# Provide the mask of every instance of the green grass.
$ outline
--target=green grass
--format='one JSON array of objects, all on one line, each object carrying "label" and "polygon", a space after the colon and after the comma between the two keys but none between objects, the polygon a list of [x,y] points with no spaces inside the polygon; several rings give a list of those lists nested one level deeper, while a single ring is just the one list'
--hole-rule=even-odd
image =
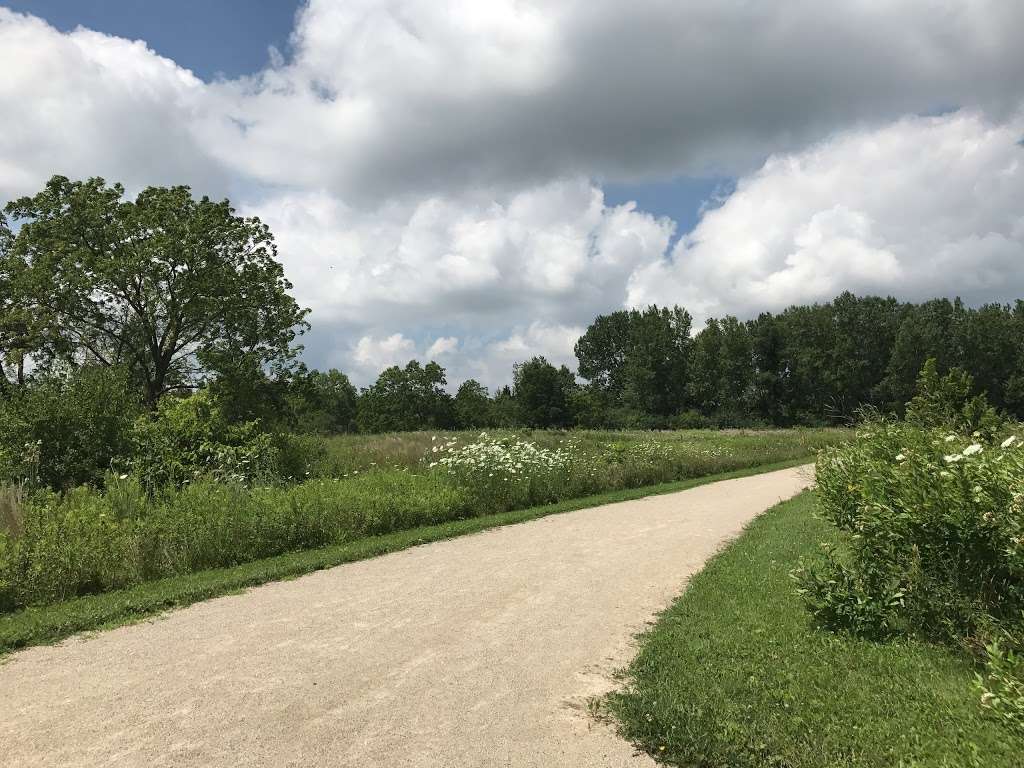
[{"label": "green grass", "polygon": [[[626,446],[653,439],[679,450],[696,472],[712,467],[714,471],[725,471],[741,464],[749,465],[810,455],[816,448],[848,440],[852,431],[842,428],[790,428],[784,429],[674,430],[670,431],[626,430],[582,430],[492,429],[486,431],[496,436],[514,435],[532,442],[543,448],[558,448],[566,439],[574,439],[582,451],[600,454],[606,452],[609,445]],[[421,471],[423,457],[429,454],[435,438],[445,440],[455,437],[463,444],[474,441],[482,430],[428,431],[377,434],[341,434],[325,438],[326,455],[317,463],[313,473],[336,478],[354,471],[365,471],[374,467],[391,467]]]},{"label": "green grass", "polygon": [[971,687],[974,673],[970,661],[945,649],[909,640],[879,644],[814,629],[788,575],[801,556],[814,556],[821,541],[835,540],[835,529],[814,516],[814,495],[807,492],[759,517],[745,533],[693,578],[688,589],[641,640],[641,652],[629,669],[627,687],[606,702],[622,723],[623,734],[666,763],[707,768],[770,766],[775,768],[977,766],[999,768],[1022,765],[1024,738],[984,716]]},{"label": "green grass", "polygon": [[477,532],[490,528],[531,520],[547,515],[677,491],[712,482],[751,475],[797,465],[809,460],[804,457],[692,479],[646,487],[618,490],[553,504],[419,527],[378,536],[370,536],[334,546],[290,553],[225,568],[207,570],[143,583],[132,587],[0,615],[0,655],[29,646],[56,642],[73,634],[135,622],[168,610],[272,581],[292,578],[306,573],[427,543]]}]

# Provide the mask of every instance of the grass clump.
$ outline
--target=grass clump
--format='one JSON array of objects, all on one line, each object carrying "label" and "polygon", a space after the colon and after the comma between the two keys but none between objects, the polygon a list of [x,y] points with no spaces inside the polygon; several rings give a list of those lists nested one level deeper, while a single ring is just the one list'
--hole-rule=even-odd
[{"label": "grass clump", "polygon": [[906,636],[883,644],[845,633],[833,634],[814,628],[789,575],[802,559],[816,554],[820,542],[839,547],[844,534],[813,514],[814,495],[808,492],[765,513],[734,543],[694,577],[688,589],[642,639],[642,649],[629,670],[628,687],[608,700],[626,735],[662,761],[683,766],[810,768],[950,768],[962,766],[1009,768],[1020,764],[1024,738],[986,715],[974,694],[975,669],[970,659],[954,650]]}]

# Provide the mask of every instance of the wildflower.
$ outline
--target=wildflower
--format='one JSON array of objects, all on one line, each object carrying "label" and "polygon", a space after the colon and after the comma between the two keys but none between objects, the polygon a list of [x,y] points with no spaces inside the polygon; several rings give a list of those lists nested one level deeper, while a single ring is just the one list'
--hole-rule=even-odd
[{"label": "wildflower", "polygon": [[968,456],[973,455],[979,453],[983,450],[981,444],[974,443],[969,446],[963,450],[963,455]]},{"label": "wildflower", "polygon": [[128,474],[127,473],[119,475],[119,480],[124,480],[128,478]]},{"label": "wildflower", "polygon": [[964,457],[959,454],[952,454],[944,456],[944,461],[947,463],[955,463],[960,461]]},{"label": "wildflower", "polygon": [[1011,436],[1004,440],[1001,444],[1001,448],[1007,448],[1014,444],[1017,439],[1015,435],[1011,435]]},{"label": "wildflower", "polygon": [[956,439],[956,435],[952,434],[950,435],[949,435],[944,438],[945,442],[951,442],[955,440]]},{"label": "wildflower", "polygon": [[904,461],[906,457],[903,453],[899,453],[896,457],[896,461],[900,461],[900,462]]}]

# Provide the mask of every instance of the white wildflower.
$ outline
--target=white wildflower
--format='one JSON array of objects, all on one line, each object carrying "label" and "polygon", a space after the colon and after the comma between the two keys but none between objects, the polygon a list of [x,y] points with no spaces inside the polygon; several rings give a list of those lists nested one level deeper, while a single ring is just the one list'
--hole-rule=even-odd
[{"label": "white wildflower", "polygon": [[960,461],[964,457],[959,454],[952,454],[944,456],[944,461],[947,463],[955,463]]},{"label": "white wildflower", "polygon": [[895,457],[896,461],[900,462],[904,461],[906,457],[903,453],[900,453]]},{"label": "white wildflower", "polygon": [[963,455],[968,456],[976,454],[982,452],[983,448],[980,444],[974,443],[969,446],[963,450]]},{"label": "white wildflower", "polygon": [[956,435],[950,434],[952,435],[949,435],[944,438],[945,442],[951,442],[955,440],[956,439]]},{"label": "white wildflower", "polygon": [[1004,440],[1001,444],[1001,448],[1008,448],[1014,444],[1017,439],[1015,435],[1011,435],[1011,436]]}]

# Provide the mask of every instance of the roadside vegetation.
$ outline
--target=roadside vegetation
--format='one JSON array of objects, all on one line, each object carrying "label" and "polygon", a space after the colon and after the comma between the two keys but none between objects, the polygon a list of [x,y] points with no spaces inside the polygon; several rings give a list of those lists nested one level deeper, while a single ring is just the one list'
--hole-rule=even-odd
[{"label": "roadside vegetation", "polygon": [[[297,480],[273,475],[273,445],[260,434],[254,441],[225,446],[206,442],[197,457],[173,447],[173,457],[155,461],[180,435],[161,421],[169,409],[163,409],[155,421],[143,417],[132,439],[142,444],[123,474],[108,473],[101,489],[84,485],[61,493],[30,484],[9,487],[0,501],[6,531],[0,538],[0,611],[47,604],[171,576],[234,565],[285,553],[349,542],[371,536],[594,495],[810,457],[818,450],[847,438],[845,430],[793,430],[768,433],[510,433],[496,434],[420,433],[388,436],[379,442],[307,439],[306,453],[317,455]],[[175,401],[177,410],[193,403],[192,399]],[[186,439],[194,422],[186,418]]]},{"label": "roadside vegetation", "polygon": [[903,421],[867,412],[855,439],[819,454],[816,492],[781,506],[758,521],[706,569],[644,639],[642,651],[630,669],[627,689],[609,700],[628,736],[662,759],[682,765],[743,766],[1017,766],[1024,747],[1024,471],[1021,425],[1001,417],[983,396],[972,395],[972,378],[957,368],[942,376],[932,359],[923,367]]}]

